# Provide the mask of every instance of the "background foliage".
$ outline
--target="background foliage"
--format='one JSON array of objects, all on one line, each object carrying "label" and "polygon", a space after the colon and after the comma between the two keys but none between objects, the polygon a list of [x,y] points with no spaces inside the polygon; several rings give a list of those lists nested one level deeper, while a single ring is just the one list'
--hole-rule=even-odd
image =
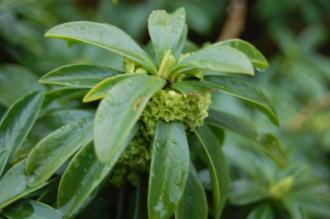
[{"label": "background foliage", "polygon": [[[268,94],[275,106],[280,118],[280,129],[272,126],[263,115],[230,97],[219,95],[214,98],[212,107],[240,115],[244,115],[263,129],[272,130],[279,136],[290,157],[290,168],[285,171],[279,168],[257,151],[245,149],[247,142],[234,135],[228,134],[225,139],[224,150],[229,162],[231,178],[230,196],[222,218],[306,218],[324,219],[330,217],[330,200],[321,193],[329,193],[330,171],[330,96],[329,90],[330,82],[330,2],[326,0],[303,0],[281,1],[280,5],[277,0],[256,0],[248,2],[244,30],[240,37],[252,43],[265,54],[270,62],[270,68],[251,79]],[[40,76],[61,65],[68,64],[95,64],[122,69],[121,63],[117,57],[98,49],[81,45],[75,45],[70,48],[63,42],[43,38],[44,32],[54,25],[69,21],[86,20],[111,23],[120,27],[129,33],[140,43],[148,42],[146,24],[149,13],[156,8],[164,8],[171,11],[183,5],[187,11],[187,17],[190,28],[189,35],[190,40],[201,47],[205,41],[216,42],[228,18],[228,9],[229,1],[211,0],[182,0],[178,1],[154,0],[121,0],[117,1],[105,0],[94,1],[88,0],[1,0],[0,7],[0,116],[14,102],[24,94],[36,89],[47,89],[36,82]],[[115,195],[122,198],[122,203],[103,201],[108,199],[109,195],[117,192],[112,187],[104,189],[79,218],[106,218],[111,216],[109,209],[116,209],[120,205],[129,201],[126,194],[142,192],[133,188],[128,188]],[[85,112],[69,112],[57,117],[62,119],[52,120],[46,124],[38,124],[41,131],[30,138],[36,142],[52,130],[68,123],[71,115],[83,118],[89,115]],[[76,94],[72,92],[70,96],[48,104],[49,111],[60,107],[69,108],[81,104],[73,101]],[[25,208],[43,209],[48,207],[30,201]],[[205,185],[210,183],[202,170],[199,174]],[[275,191],[281,191],[282,197],[274,197]],[[44,202],[51,205],[54,200],[48,200]],[[121,218],[129,217],[123,211]],[[61,96],[55,93],[54,98]]]}]

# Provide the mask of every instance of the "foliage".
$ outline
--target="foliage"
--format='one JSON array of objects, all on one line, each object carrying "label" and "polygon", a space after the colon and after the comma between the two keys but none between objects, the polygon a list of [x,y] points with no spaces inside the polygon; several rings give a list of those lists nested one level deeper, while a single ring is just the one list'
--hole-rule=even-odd
[{"label": "foliage", "polygon": [[[217,0],[183,0],[177,1],[155,0],[96,0],[54,0],[0,1],[0,145],[0,218],[149,218],[193,218],[244,218],[324,219],[329,217],[329,172],[329,37],[329,4],[328,0],[279,2],[274,0],[261,0],[249,2],[246,29],[242,36],[262,50],[270,62],[269,66],[264,56],[255,47],[243,40],[233,39],[211,44],[196,45],[216,38],[228,10],[224,10],[228,2]],[[53,25],[47,36],[66,40],[45,40],[42,35]],[[180,9],[170,14],[157,8],[163,8],[171,11],[182,6],[187,10]],[[87,20],[95,22],[70,22],[77,20]],[[261,153],[267,154],[273,161]]]}]

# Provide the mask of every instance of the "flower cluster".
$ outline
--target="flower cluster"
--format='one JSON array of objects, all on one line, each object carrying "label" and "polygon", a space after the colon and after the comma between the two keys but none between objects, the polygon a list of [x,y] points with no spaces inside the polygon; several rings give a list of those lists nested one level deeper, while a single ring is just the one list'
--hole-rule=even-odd
[{"label": "flower cluster", "polygon": [[147,172],[149,170],[150,160],[150,143],[145,140],[139,132],[136,137],[131,141],[117,163],[112,173],[110,180],[111,183],[119,187],[123,185],[127,182],[129,182],[134,185],[138,185],[140,175]]},{"label": "flower cluster", "polygon": [[148,136],[153,136],[155,130],[156,124],[158,120],[162,120],[166,122],[177,121],[181,121],[185,125],[186,129],[190,131],[197,127],[202,125],[204,120],[208,115],[208,109],[211,102],[211,96],[208,92],[196,94],[186,95],[177,92],[173,90],[162,90],[154,95],[151,100],[148,104],[144,111],[142,116],[142,120],[145,126],[145,130]]}]

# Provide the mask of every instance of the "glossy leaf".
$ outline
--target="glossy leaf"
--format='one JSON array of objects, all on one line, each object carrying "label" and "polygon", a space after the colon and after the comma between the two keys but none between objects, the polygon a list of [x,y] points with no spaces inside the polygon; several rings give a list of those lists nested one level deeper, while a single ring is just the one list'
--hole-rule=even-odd
[{"label": "glossy leaf", "polygon": [[33,127],[26,140],[22,146],[17,152],[12,160],[14,163],[26,157],[35,145],[42,139],[57,129],[61,127],[71,123],[76,122],[82,119],[92,119],[94,115],[94,112],[90,110],[76,109],[62,109],[58,110],[54,110],[50,112],[44,114],[38,118]]},{"label": "glossy leaf", "polygon": [[193,164],[190,164],[189,173],[184,193],[179,205],[176,210],[175,214],[175,218],[178,219],[207,219],[208,215],[208,208],[206,196],[203,186],[199,179],[196,171],[193,166]]},{"label": "glossy leaf", "polygon": [[228,46],[224,46],[218,43],[206,47],[196,52],[194,52],[183,61],[181,65],[191,66],[202,69],[212,70],[217,72],[238,73],[246,74],[250,75],[254,75],[254,71],[251,63],[249,59],[244,54],[237,50]]},{"label": "glossy leaf", "polygon": [[50,178],[63,163],[68,159],[81,147],[89,143],[92,139],[92,121],[85,119],[74,123],[72,123],[67,125],[57,130],[46,137],[39,142],[33,149],[28,156],[26,160],[26,172],[29,177],[29,185],[34,186],[39,184],[45,181]]},{"label": "glossy leaf", "polygon": [[170,50],[174,53],[177,53],[182,40],[182,35],[184,35],[185,29],[185,18],[186,16],[185,11],[182,7],[173,13],[169,14],[164,10],[156,10],[151,13],[148,20],[148,27],[149,33],[154,49],[155,53],[158,63],[160,63],[165,53]]},{"label": "glossy leaf", "polygon": [[17,200],[37,190],[47,184],[48,183],[45,183],[41,184],[36,187],[29,187],[28,184],[28,179],[24,172],[25,168],[25,163],[23,160],[15,165],[5,173],[5,175],[1,178],[0,183],[0,210]]},{"label": "glossy leaf", "polygon": [[71,217],[79,212],[79,211],[86,203],[90,198],[92,193],[94,193],[97,187],[104,181],[126,147],[136,133],[139,127],[135,126],[128,137],[125,141],[117,151],[115,158],[110,161],[106,163],[101,163],[97,158],[95,153],[93,144],[89,144],[82,148],[74,157],[71,161],[68,167],[64,173],[61,179],[58,191],[57,203],[58,207],[67,217]]},{"label": "glossy leaf", "polygon": [[148,212],[149,218],[158,219],[156,218],[163,219],[171,218],[182,197],[185,189],[189,168],[189,149],[184,127],[181,123],[166,123],[159,120],[157,126],[152,148],[152,154],[150,171],[148,193]]},{"label": "glossy leaf", "polygon": [[40,202],[31,200],[31,201],[18,205],[9,208],[4,211],[4,215],[10,219],[62,219],[63,217],[59,211],[47,205]]},{"label": "glossy leaf", "polygon": [[113,87],[108,93],[106,97],[102,100],[97,110],[94,124],[94,138],[96,153],[101,162],[108,162],[115,158],[118,150],[121,146],[138,120],[142,112],[150,98],[165,85],[165,80],[158,77],[145,75],[136,75],[136,76],[128,78],[117,83]]},{"label": "glossy leaf", "polygon": [[287,165],[287,158],[286,154],[283,149],[276,137],[269,133],[259,133],[254,125],[248,121],[243,118],[227,113],[219,111],[213,110],[209,110],[209,116],[206,120],[207,123],[213,126],[230,130],[245,137],[255,144],[259,149],[263,151],[276,161],[282,167]]},{"label": "glossy leaf", "polygon": [[84,96],[83,101],[84,102],[89,102],[97,100],[104,98],[112,87],[117,83],[123,80],[133,77],[133,78],[137,75],[144,75],[142,74],[121,74],[123,75],[119,75],[112,77],[108,78],[102,81],[96,85]]},{"label": "glossy leaf", "polygon": [[274,218],[271,207],[267,204],[262,204],[264,205],[261,205],[252,210],[248,216],[247,219],[274,219]]},{"label": "glossy leaf", "polygon": [[63,108],[74,108],[81,105],[81,101],[82,97],[86,94],[87,90],[82,88],[78,89],[70,87],[61,87],[56,89],[48,91],[45,96],[45,99],[42,107],[44,111],[48,111],[57,110]]},{"label": "glossy leaf", "polygon": [[211,89],[216,90],[207,84],[200,81],[190,81],[186,80],[188,81],[183,81],[177,82],[171,85],[172,88],[178,91],[183,94],[196,94],[204,92],[209,92],[213,90]]},{"label": "glossy leaf", "polygon": [[36,76],[32,73],[26,69],[18,66],[12,65],[6,65],[4,66],[0,66],[0,104],[4,106],[8,107],[16,102],[20,98],[24,95],[32,92],[38,90],[43,90],[42,85],[38,84],[38,80]]},{"label": "glossy leaf", "polygon": [[46,84],[61,85],[76,88],[91,88],[99,82],[109,77],[119,74],[119,72],[114,70],[110,68],[98,66],[90,65],[66,65],[68,66],[63,66],[56,69],[44,75],[38,82]]},{"label": "glossy leaf", "polygon": [[107,24],[98,23],[83,21],[79,22],[71,22],[59,25],[54,27],[48,31],[45,35],[46,37],[57,38],[66,40],[71,41],[76,41],[91,44],[103,48],[120,55],[128,58],[136,62],[147,69],[152,73],[156,73],[156,67],[152,62],[148,54],[128,35],[120,29],[114,26]]},{"label": "glossy leaf", "polygon": [[230,95],[232,95],[248,102],[255,106],[261,111],[266,114],[269,118],[275,125],[279,126],[279,121],[275,110],[273,106],[263,92],[251,84],[242,80],[237,79],[233,77],[221,76],[206,76],[204,82],[205,86],[209,86],[211,90],[212,89],[217,89]]},{"label": "glossy leaf", "polygon": [[11,159],[16,152],[21,146],[26,138],[34,123],[38,115],[42,102],[43,98],[43,94],[37,92],[33,92],[20,99],[14,104],[10,107],[2,119],[0,123],[0,149],[5,151],[2,159],[0,159],[0,177],[4,169],[8,160]]},{"label": "glossy leaf", "polygon": [[214,218],[220,218],[221,213],[225,204],[227,198],[228,192],[229,177],[228,170],[224,155],[222,149],[221,145],[218,141],[216,137],[212,132],[212,131],[208,126],[204,125],[196,129],[195,133],[204,151],[206,158],[207,165],[210,173],[211,179],[213,199],[213,204]]},{"label": "glossy leaf", "polygon": [[229,46],[238,50],[245,54],[250,60],[255,68],[260,69],[265,69],[269,67],[269,65],[266,59],[260,51],[251,44],[247,42],[240,39],[228,39],[230,40],[226,40],[219,43],[224,46]]}]

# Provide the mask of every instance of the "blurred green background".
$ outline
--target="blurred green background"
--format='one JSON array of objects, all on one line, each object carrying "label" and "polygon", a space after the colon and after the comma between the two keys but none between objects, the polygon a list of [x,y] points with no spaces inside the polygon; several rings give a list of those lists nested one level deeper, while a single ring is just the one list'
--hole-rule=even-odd
[{"label": "blurred green background", "polygon": [[[308,218],[323,219],[330,218],[330,194],[330,22],[330,0],[168,0],[0,0],[0,118],[8,106],[20,96],[41,86],[36,82],[40,76],[61,65],[76,63],[91,63],[120,69],[122,64],[121,58],[103,50],[78,44],[70,47],[64,42],[43,37],[44,32],[54,25],[69,21],[86,20],[110,23],[121,27],[143,45],[149,41],[146,26],[149,13],[155,9],[165,9],[170,11],[183,6],[187,12],[190,44],[192,48],[223,39],[237,37],[249,41],[265,54],[271,65],[267,71],[257,73],[255,78],[245,77],[264,90],[275,106],[279,115],[281,123],[281,128],[273,127],[262,115],[238,101],[218,94],[214,99],[212,106],[244,116],[259,126],[261,130],[271,130],[278,135],[290,158],[290,165],[288,169],[282,170],[256,151],[245,149],[246,141],[228,133],[224,145],[230,168],[232,185],[229,200],[222,218],[261,218],[255,215],[265,214],[267,219],[272,218]],[[99,215],[90,214],[87,208],[84,218],[106,218],[106,214],[99,210]],[[95,208],[105,206],[100,196],[90,208],[90,212],[95,212]],[[280,190],[287,199],[272,196],[275,190]],[[207,187],[208,177],[202,172],[200,175]]]}]

